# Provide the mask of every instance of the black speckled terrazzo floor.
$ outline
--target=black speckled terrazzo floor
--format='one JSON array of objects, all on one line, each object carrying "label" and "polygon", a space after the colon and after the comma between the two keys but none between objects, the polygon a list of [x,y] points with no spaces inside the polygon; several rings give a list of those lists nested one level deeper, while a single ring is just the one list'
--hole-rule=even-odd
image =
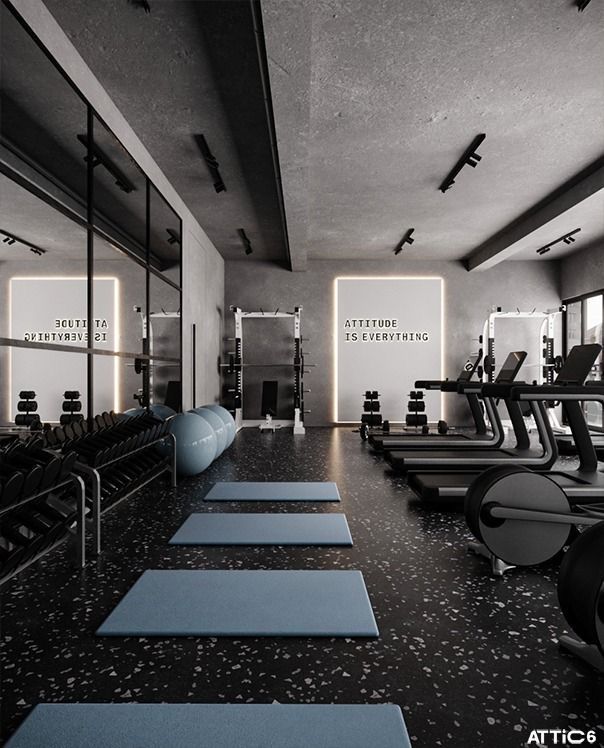
[{"label": "black speckled terrazzo floor", "polygon": [[[396,703],[402,707],[412,741],[416,746],[525,747],[531,729],[554,728],[596,729],[604,746],[604,678],[557,649],[556,637],[566,629],[555,594],[557,568],[515,571],[503,580],[490,578],[487,562],[464,552],[468,534],[461,515],[424,510],[412,501],[403,479],[390,475],[355,434],[343,429],[309,429],[305,437],[243,431],[231,448],[206,473],[172,490],[162,482],[122,504],[104,520],[105,552],[82,573],[71,570],[67,548],[62,548],[6,585],[2,592],[2,738],[12,733],[32,706],[41,701],[247,702]],[[378,640],[254,638],[246,639],[195,638],[111,639],[94,637],[94,631],[139,576],[147,568],[239,568],[360,569],[364,575],[381,634]],[[354,540],[353,548],[189,548],[166,545],[169,539],[191,511],[272,511],[345,511]],[[204,504],[200,499],[216,480],[336,480],[342,497],[342,503]]]}]

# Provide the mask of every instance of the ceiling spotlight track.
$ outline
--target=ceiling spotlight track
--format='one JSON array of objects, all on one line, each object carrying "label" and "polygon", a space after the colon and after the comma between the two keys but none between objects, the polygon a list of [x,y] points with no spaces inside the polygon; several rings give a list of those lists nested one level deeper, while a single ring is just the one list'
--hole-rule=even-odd
[{"label": "ceiling spotlight track", "polygon": [[249,239],[246,234],[245,230],[242,228],[238,228],[237,232],[240,238],[245,249],[245,254],[248,255],[252,254],[253,250],[251,243]]},{"label": "ceiling spotlight track", "polygon": [[468,165],[475,168],[482,157],[476,153],[477,149],[486,138],[486,134],[478,134],[452,169],[440,185],[439,190],[444,193],[455,183],[455,178],[464,166]]},{"label": "ceiling spotlight track", "polygon": [[33,253],[39,256],[41,256],[47,252],[47,250],[41,248],[12,234],[3,230],[0,230],[0,234],[3,238],[2,237],[1,243],[11,246],[16,243],[22,244],[26,247]]},{"label": "ceiling spotlight track", "polygon": [[[116,186],[125,193],[136,191],[136,187],[113,161],[105,153],[97,144],[93,142],[92,147],[92,154],[93,158],[92,163],[93,168],[102,165],[111,175],[115,180]],[[78,134],[77,138],[88,150],[88,139],[86,135],[82,134]],[[86,155],[83,160],[88,162],[88,155]]]},{"label": "ceiling spotlight track", "polygon": [[404,245],[407,244],[411,245],[414,241],[412,235],[415,229],[410,227],[407,231],[396,246],[394,250],[394,254],[397,255],[404,249]]},{"label": "ceiling spotlight track", "polygon": [[540,256],[550,251],[552,247],[561,242],[567,245],[574,243],[576,241],[574,235],[581,231],[581,227],[574,230],[560,237],[546,245],[543,246],[536,250],[536,253]]},{"label": "ceiling spotlight track", "polygon": [[590,0],[577,0],[577,8],[579,12],[583,12],[589,4]]},{"label": "ceiling spotlight track", "polygon": [[166,231],[170,237],[167,239],[168,244],[181,244],[180,235],[174,229],[167,228]]},{"label": "ceiling spotlight track", "polygon": [[144,9],[145,13],[149,14],[151,11],[150,3],[146,0],[128,0],[128,3],[138,8]]},{"label": "ceiling spotlight track", "polygon": [[217,193],[226,192],[226,187],[219,171],[219,164],[218,162],[212,153],[203,134],[197,134],[194,137],[201,153],[207,165],[213,180],[213,184],[214,188]]}]

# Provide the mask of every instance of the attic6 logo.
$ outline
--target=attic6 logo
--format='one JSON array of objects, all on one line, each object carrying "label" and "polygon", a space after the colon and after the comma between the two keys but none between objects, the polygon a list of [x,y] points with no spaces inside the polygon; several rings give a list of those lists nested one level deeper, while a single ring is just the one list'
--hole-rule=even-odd
[{"label": "attic6 logo", "polygon": [[588,730],[586,731],[574,729],[538,729],[531,731],[529,738],[527,742],[527,746],[535,745],[536,746],[565,745],[569,746],[578,745],[595,745],[597,739],[595,730]]}]

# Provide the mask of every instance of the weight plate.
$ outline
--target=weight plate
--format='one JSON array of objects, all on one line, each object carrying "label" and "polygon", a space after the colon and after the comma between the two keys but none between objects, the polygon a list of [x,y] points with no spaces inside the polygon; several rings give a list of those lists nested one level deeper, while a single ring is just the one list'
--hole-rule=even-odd
[{"label": "weight plate", "polygon": [[484,494],[488,491],[493,483],[501,477],[520,472],[528,472],[528,468],[520,465],[502,465],[489,468],[481,473],[470,485],[466,493],[464,504],[464,508],[467,525],[476,538],[482,542],[482,538],[480,532],[480,516]]},{"label": "weight plate", "polygon": [[568,623],[578,636],[589,644],[597,644],[604,654],[604,521],[582,532],[569,549],[561,564],[557,590],[560,606]]},{"label": "weight plate", "polygon": [[515,471],[496,477],[482,494],[478,515],[479,536],[491,553],[508,564],[516,566],[530,566],[546,562],[558,553],[568,541],[572,523],[560,524],[544,521],[500,519],[493,520],[488,513],[488,504],[496,504],[512,508],[547,511],[562,513],[570,513],[570,506],[564,491],[550,478],[544,475],[522,470]]}]

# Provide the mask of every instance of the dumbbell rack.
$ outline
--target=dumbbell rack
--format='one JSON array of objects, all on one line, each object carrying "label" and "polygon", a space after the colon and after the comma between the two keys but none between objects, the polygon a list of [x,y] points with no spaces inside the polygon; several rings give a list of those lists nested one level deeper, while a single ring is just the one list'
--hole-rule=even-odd
[{"label": "dumbbell rack", "polygon": [[[82,569],[85,565],[85,489],[84,482],[81,477],[72,474],[65,480],[41,491],[13,502],[8,506],[0,509],[0,536],[1,530],[2,518],[12,513],[19,508],[55,492],[71,487],[75,487],[77,506],[77,514],[75,540],[76,566]],[[0,586],[37,561],[61,544],[71,532],[67,526],[64,534],[49,546],[45,548],[23,563],[19,564],[5,575],[0,571]]]},{"label": "dumbbell rack", "polygon": [[[81,462],[76,462],[75,471],[91,480],[91,494],[92,514],[91,518],[93,539],[93,553],[99,556],[102,550],[102,516],[145,486],[167,470],[171,471],[171,484],[174,489],[177,485],[176,454],[176,439],[173,433],[168,433],[156,439],[104,463],[93,467]],[[141,481],[137,481],[129,491],[112,501],[103,500],[103,478],[102,471],[111,466],[128,459],[137,454],[154,446],[158,446],[168,439],[172,445],[170,462],[161,464]]]}]

